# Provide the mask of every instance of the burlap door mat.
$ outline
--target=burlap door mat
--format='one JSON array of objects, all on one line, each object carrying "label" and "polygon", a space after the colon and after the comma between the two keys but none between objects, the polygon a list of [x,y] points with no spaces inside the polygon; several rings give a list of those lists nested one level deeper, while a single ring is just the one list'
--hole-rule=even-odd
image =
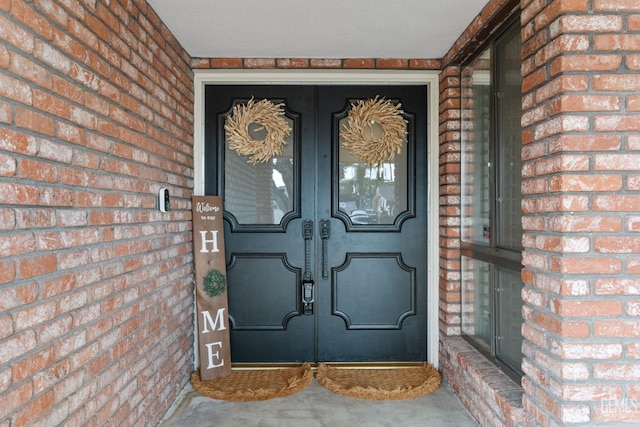
[{"label": "burlap door mat", "polygon": [[309,363],[306,363],[298,367],[266,370],[235,371],[225,377],[209,381],[201,381],[198,371],[192,373],[191,382],[195,391],[202,395],[215,399],[239,402],[250,401],[258,401],[287,396],[303,389],[311,383],[313,376]]},{"label": "burlap door mat", "polygon": [[414,398],[432,392],[439,388],[441,381],[441,377],[438,371],[431,365],[426,363],[422,366],[416,367],[389,369],[345,369],[333,367],[322,363],[318,365],[316,378],[318,382],[333,392],[346,396],[363,399],[382,400],[397,400]]}]

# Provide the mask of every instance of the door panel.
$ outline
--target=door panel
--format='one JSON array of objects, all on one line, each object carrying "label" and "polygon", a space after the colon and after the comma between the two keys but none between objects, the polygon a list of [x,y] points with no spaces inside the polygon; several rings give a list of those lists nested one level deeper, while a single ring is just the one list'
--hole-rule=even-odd
[{"label": "door panel", "polygon": [[[392,329],[397,330],[402,329],[402,324],[406,317],[416,314],[416,297],[415,268],[407,267],[402,261],[401,254],[361,253],[347,253],[344,263],[334,268],[331,283],[332,309],[331,314],[340,317],[344,320],[346,330]],[[389,286],[371,286],[381,279],[388,281]]]},{"label": "door panel", "polygon": [[[314,89],[310,87],[254,86],[210,86],[206,88],[205,109],[206,118],[205,125],[205,193],[223,195],[225,227],[225,249],[227,260],[227,272],[232,360],[236,362],[268,362],[309,361],[315,358],[314,316],[304,316],[300,305],[305,246],[301,234],[302,218],[312,218],[316,203],[311,185],[314,179],[314,145],[301,143],[314,139],[313,110]],[[257,101],[265,99],[284,104],[287,118],[292,125],[292,133],[283,154],[274,162],[251,165],[245,159],[226,147],[224,128],[225,119],[235,104],[248,102],[252,97]]]},{"label": "door panel", "polygon": [[[421,86],[208,86],[206,90],[205,155],[205,194],[223,194],[225,210],[225,234],[232,356],[233,362],[346,361],[426,361],[426,88]],[[379,168],[370,168],[340,147],[340,130],[353,102],[379,96],[401,104],[408,124],[408,142],[400,154]],[[265,164],[250,165],[245,158],[226,148],[223,122],[235,104],[246,102],[253,97],[284,104],[287,118],[293,130],[282,155]],[[313,277],[315,300],[312,313],[303,309],[301,284],[306,273]],[[304,241],[302,229],[304,220],[311,220],[313,225],[311,240]]]},{"label": "door panel", "polygon": [[[330,278],[318,286],[317,300],[321,308],[318,313],[318,361],[381,361],[426,360],[426,110],[426,88],[411,86],[353,87],[326,87],[318,95],[318,116],[331,119],[318,122],[318,182],[329,185],[318,185],[318,199],[327,202],[318,204],[318,215],[331,220],[331,235],[328,245],[328,263],[331,270]],[[385,162],[386,171],[367,170],[366,164],[345,154],[340,143],[341,123],[352,103],[381,96],[395,103],[400,103],[408,124],[407,144],[393,162]],[[345,199],[350,195],[345,190],[345,167],[357,170],[349,185],[357,188],[351,204],[355,209],[350,211]],[[361,221],[362,211],[367,213],[367,220]],[[379,203],[380,195],[388,202]]]}]

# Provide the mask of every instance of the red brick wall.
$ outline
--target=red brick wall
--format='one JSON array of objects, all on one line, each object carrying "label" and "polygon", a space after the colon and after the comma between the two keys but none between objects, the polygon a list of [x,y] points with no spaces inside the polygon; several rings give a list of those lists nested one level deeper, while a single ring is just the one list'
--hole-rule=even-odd
[{"label": "red brick wall", "polygon": [[[477,417],[487,423],[554,425],[573,423],[640,423],[640,347],[637,343],[640,327],[640,240],[638,236],[640,201],[640,122],[637,118],[640,62],[640,8],[635,0],[521,0],[523,49],[524,266],[524,415],[517,410],[518,390],[497,389],[487,379],[489,370],[459,338],[459,126],[457,65],[476,50],[512,9],[513,1],[491,0],[443,59],[217,59],[189,58],[144,1],[73,0],[62,2],[0,0],[0,347],[0,424],[141,425],[155,424],[187,380],[192,358],[192,275],[189,201],[192,185],[192,68],[326,68],[443,69],[440,92],[440,322],[442,371],[468,407],[483,408]],[[173,212],[162,214],[155,209],[155,194],[162,185],[171,188]]]},{"label": "red brick wall", "polygon": [[440,255],[439,293],[440,299],[439,308],[439,331],[446,336],[455,336],[461,334],[461,275],[460,252],[461,212],[460,200],[461,188],[461,151],[460,134],[461,124],[460,117],[461,93],[460,68],[454,65],[446,66],[440,75],[439,116],[439,133],[440,137],[439,156],[439,215],[440,231],[439,235]]},{"label": "red brick wall", "polygon": [[601,425],[618,422],[640,423],[640,345],[639,279],[640,241],[637,213],[640,209],[640,155],[637,92],[640,88],[640,6],[636,0],[566,0],[562,1],[523,1],[523,143],[524,242],[525,315],[524,406],[531,416],[528,424],[595,423]]},{"label": "red brick wall", "polygon": [[640,62],[640,4],[631,0],[521,0],[523,77],[523,224],[524,336],[523,414],[514,418],[516,403],[498,375],[477,359],[477,353],[457,336],[459,332],[459,272],[460,194],[459,99],[458,63],[472,54],[497,25],[491,21],[501,20],[501,9],[510,10],[508,2],[492,0],[444,57],[440,91],[440,279],[441,364],[444,375],[469,409],[485,425],[522,423],[526,426],[543,425],[640,423],[640,321],[639,238],[640,183],[640,121],[637,116]]},{"label": "red brick wall", "polygon": [[[93,0],[46,1],[0,0],[0,426],[41,425],[155,425],[189,378],[193,359],[192,276],[190,198],[193,185],[192,114],[193,91],[190,59],[144,1]],[[163,185],[171,189],[173,211],[165,214],[156,210],[156,194]]]},{"label": "red brick wall", "polygon": [[340,59],[296,58],[193,58],[191,62],[192,68],[197,69],[317,69],[370,69],[439,70],[441,66],[441,59],[417,59],[373,58]]}]

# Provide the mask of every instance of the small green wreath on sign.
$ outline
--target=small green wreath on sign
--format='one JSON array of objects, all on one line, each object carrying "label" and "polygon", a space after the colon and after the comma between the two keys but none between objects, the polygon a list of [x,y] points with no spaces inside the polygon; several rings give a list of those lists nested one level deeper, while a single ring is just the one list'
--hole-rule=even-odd
[{"label": "small green wreath on sign", "polygon": [[218,270],[212,269],[206,275],[203,280],[203,286],[205,291],[210,297],[214,297],[220,295],[225,291],[226,287],[226,279],[224,275]]}]

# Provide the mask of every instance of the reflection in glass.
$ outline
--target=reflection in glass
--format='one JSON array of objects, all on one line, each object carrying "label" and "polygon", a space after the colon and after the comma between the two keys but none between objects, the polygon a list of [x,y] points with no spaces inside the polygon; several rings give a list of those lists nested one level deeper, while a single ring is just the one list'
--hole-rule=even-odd
[{"label": "reflection in glass", "polygon": [[522,338],[521,328],[523,321],[522,313],[521,309],[522,305],[522,296],[521,298],[522,284],[521,275],[519,271],[496,268],[498,290],[497,295],[498,300],[497,303],[501,308],[497,321],[496,332],[496,355],[502,360],[517,369],[521,369],[522,355]]},{"label": "reflection in glass", "polygon": [[[357,158],[342,147],[343,140],[340,136],[339,163],[339,209],[347,214],[354,225],[393,224],[398,215],[407,210],[407,167],[408,163],[406,145],[395,158],[380,165],[369,167],[367,163]],[[381,131],[380,125],[372,123],[373,140]],[[339,125],[341,130],[348,119],[342,118]]]},{"label": "reflection in glass", "polygon": [[462,240],[488,245],[490,240],[491,233],[490,224],[490,190],[489,183],[490,151],[489,147],[490,139],[490,97],[491,91],[490,64],[490,52],[488,49],[462,70],[462,130],[461,134],[463,155],[462,174],[463,186],[462,215],[463,219]]},{"label": "reflection in glass", "polygon": [[[293,210],[293,191],[295,160],[293,154],[293,142],[292,131],[281,154],[264,163],[258,163],[254,165],[247,163],[247,157],[239,155],[226,146],[224,172],[225,170],[224,195],[225,210],[233,215],[240,224],[279,224],[284,215]],[[264,138],[264,129],[253,125],[249,126],[249,134],[258,141]],[[284,118],[293,129],[294,124],[292,120],[286,117]]]},{"label": "reflection in glass", "polygon": [[496,232],[497,246],[518,251],[522,248],[521,238],[522,234],[522,226],[521,222],[522,214],[521,172],[522,166],[521,153],[522,149],[521,136],[522,93],[521,88],[521,61],[520,57],[521,45],[519,28],[514,28],[496,45],[498,66],[501,71],[496,80],[497,91],[502,95],[496,99],[496,105],[498,121],[496,128],[497,143],[498,165],[500,176],[497,180],[497,191],[496,198],[498,202],[497,211]]},{"label": "reflection in glass", "polygon": [[462,256],[462,333],[472,338],[488,350],[491,348],[491,298],[490,275],[490,264],[482,261],[469,258]]}]

